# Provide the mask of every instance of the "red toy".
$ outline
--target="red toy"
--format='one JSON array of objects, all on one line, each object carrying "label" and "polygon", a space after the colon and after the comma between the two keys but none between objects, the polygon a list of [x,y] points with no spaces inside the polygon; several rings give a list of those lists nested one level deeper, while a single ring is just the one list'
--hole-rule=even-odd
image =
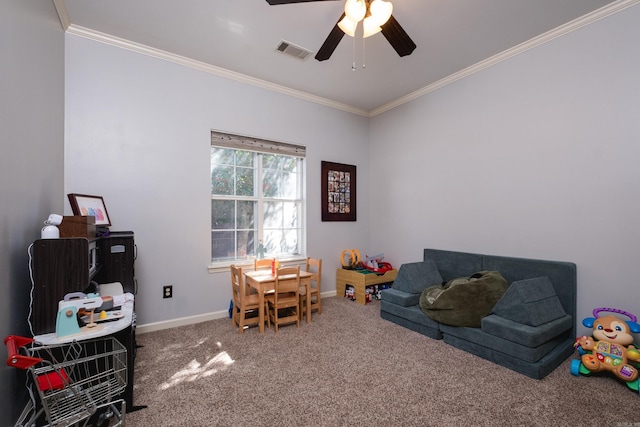
[{"label": "red toy", "polygon": [[383,253],[375,256],[370,257],[367,255],[362,263],[362,267],[373,272],[377,274],[383,274],[393,269],[392,265],[387,262],[383,262],[384,257]]}]

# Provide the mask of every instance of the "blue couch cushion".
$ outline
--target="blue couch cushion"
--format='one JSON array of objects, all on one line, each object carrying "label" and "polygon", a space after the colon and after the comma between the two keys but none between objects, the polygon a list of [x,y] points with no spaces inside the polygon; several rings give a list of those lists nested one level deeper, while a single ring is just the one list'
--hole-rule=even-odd
[{"label": "blue couch cushion", "polygon": [[533,326],[539,326],[560,318],[567,315],[560,301],[555,292],[553,285],[547,277],[538,277],[513,282],[492,309],[492,313],[509,320],[526,325]]},{"label": "blue couch cushion", "polygon": [[424,261],[430,260],[434,261],[440,274],[445,282],[452,280],[459,277],[469,276],[476,272],[483,270],[501,270],[497,268],[491,269],[483,267],[483,255],[470,253],[455,252],[451,251],[434,249],[424,249],[423,256]]},{"label": "blue couch cushion", "polygon": [[389,303],[389,302],[383,299],[381,301],[381,311],[383,311],[408,320],[413,323],[425,326],[439,331],[440,324],[425,316],[417,305],[414,306],[404,307]]},{"label": "blue couch cushion", "polygon": [[392,288],[388,288],[381,291],[381,299],[389,302],[396,305],[407,307],[418,305],[420,296],[420,294],[409,293]]},{"label": "blue couch cushion", "polygon": [[554,288],[556,294],[561,302],[565,312],[574,319],[574,324],[571,335],[575,337],[577,333],[575,322],[577,318],[577,268],[574,263],[498,256],[485,255],[483,258],[483,269],[492,270],[498,270],[509,283],[513,283],[518,280],[541,277],[548,277]]},{"label": "blue couch cushion", "polygon": [[538,347],[548,341],[562,334],[566,331],[571,330],[573,323],[571,316],[565,315],[559,318],[538,326],[532,326],[520,323],[495,315],[490,315],[481,319],[481,329],[488,334],[531,348]]},{"label": "blue couch cushion", "polygon": [[[445,342],[453,344],[451,338],[457,338],[466,342],[472,343],[490,350],[496,352],[496,355],[503,354],[516,358],[529,363],[535,363],[543,357],[560,343],[564,341],[570,349],[572,340],[567,340],[568,332],[547,341],[536,347],[529,347],[522,344],[521,342],[508,340],[487,333],[480,328],[458,327],[441,324],[439,329],[442,331]],[[460,346],[461,350],[466,348],[464,346]],[[495,361],[500,364],[500,359]]]},{"label": "blue couch cushion", "polygon": [[402,264],[399,270],[396,278],[393,284],[393,288],[407,293],[420,294],[426,288],[433,285],[442,284],[443,280],[434,262],[430,260],[421,262]]}]

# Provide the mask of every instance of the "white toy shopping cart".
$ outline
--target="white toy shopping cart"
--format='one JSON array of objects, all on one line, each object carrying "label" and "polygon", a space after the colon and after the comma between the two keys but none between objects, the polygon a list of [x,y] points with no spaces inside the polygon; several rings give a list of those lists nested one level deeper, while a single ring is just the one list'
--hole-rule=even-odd
[{"label": "white toy shopping cart", "polygon": [[98,424],[108,421],[106,425],[123,426],[126,409],[124,400],[116,398],[125,390],[127,382],[127,356],[125,347],[118,341],[112,337],[54,345],[38,345],[33,339],[12,335],[3,339],[8,351],[7,365],[28,371],[28,386],[31,399],[24,409],[15,427],[86,425],[92,417],[100,419],[91,421]]}]

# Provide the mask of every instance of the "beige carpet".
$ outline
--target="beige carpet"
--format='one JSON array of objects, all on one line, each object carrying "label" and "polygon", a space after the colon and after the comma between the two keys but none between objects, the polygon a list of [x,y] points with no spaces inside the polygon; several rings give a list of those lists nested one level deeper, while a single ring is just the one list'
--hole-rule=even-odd
[{"label": "beige carpet", "polygon": [[228,318],[140,335],[136,371],[134,404],[149,407],[126,415],[128,426],[483,426],[640,426],[640,396],[611,376],[573,377],[569,371],[570,358],[543,380],[532,379],[386,321],[379,317],[379,301],[362,306],[343,298],[323,299],[323,315],[314,314],[312,323],[282,327],[276,335],[272,329],[261,335],[255,326],[239,336]]}]

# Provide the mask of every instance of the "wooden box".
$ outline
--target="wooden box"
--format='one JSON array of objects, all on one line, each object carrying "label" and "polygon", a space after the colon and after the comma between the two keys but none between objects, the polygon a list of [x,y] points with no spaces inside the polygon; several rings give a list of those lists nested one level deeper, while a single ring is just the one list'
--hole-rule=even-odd
[{"label": "wooden box", "polygon": [[96,235],[95,216],[64,216],[62,223],[58,226],[61,238],[70,237],[81,237],[89,239],[95,239]]},{"label": "wooden box", "polygon": [[[352,286],[356,302],[363,305],[367,303],[367,287],[380,284],[391,283],[396,280],[398,270],[394,269],[388,271],[381,275],[375,274],[365,270],[350,270],[339,268],[336,271],[336,295],[340,297],[346,296],[346,290],[347,284]],[[352,296],[350,292],[349,297]]]}]

